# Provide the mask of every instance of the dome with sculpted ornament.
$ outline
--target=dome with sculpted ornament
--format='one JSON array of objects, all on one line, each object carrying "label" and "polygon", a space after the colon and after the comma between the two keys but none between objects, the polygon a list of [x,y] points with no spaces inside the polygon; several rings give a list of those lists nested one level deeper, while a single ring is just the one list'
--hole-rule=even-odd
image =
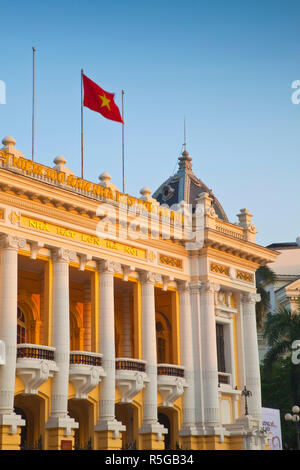
[{"label": "dome with sculpted ornament", "polygon": [[184,201],[188,204],[191,204],[194,210],[196,204],[196,200],[201,193],[208,193],[212,200],[212,205],[216,213],[218,218],[224,221],[228,221],[225,211],[216,197],[208,187],[193,173],[192,166],[192,160],[185,148],[178,160],[178,168],[177,172],[162,183],[157,190],[153,193],[152,197],[156,199],[161,205],[166,204],[170,207]]}]

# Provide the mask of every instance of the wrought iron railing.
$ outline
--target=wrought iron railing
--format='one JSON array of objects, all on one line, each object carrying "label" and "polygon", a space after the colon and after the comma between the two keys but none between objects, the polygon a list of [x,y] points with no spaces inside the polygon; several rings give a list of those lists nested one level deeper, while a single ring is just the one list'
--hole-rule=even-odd
[{"label": "wrought iron railing", "polygon": [[94,353],[83,351],[71,351],[70,354],[70,364],[79,364],[95,366],[102,366],[102,354]]},{"label": "wrought iron railing", "polygon": [[184,368],[181,366],[172,365],[168,364],[158,364],[157,371],[158,375],[162,375],[179,377],[184,378]]},{"label": "wrought iron railing", "polygon": [[47,346],[28,344],[18,344],[17,347],[17,358],[25,358],[36,359],[49,360],[54,361],[54,358],[55,348]]},{"label": "wrought iron railing", "polygon": [[146,368],[146,362],[141,360],[129,358],[117,358],[116,361],[116,370],[127,370],[132,371],[145,372]]}]

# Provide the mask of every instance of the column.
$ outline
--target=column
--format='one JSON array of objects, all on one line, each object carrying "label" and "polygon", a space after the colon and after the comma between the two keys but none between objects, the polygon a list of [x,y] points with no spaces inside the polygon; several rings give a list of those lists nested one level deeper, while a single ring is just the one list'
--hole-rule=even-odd
[{"label": "column", "polygon": [[17,238],[10,235],[2,235],[0,241],[0,247],[1,251],[0,260],[0,274],[1,278],[0,291],[0,339],[5,343],[6,359],[5,364],[0,366],[0,450],[15,450],[19,449],[20,441],[20,426],[25,425],[25,421],[19,416],[14,413],[14,397],[15,383],[16,363],[17,341],[17,291],[18,269],[18,248],[24,248],[26,244],[26,240]]},{"label": "column", "polygon": [[180,436],[189,436],[196,433],[195,422],[195,390],[194,367],[194,346],[192,324],[190,295],[189,284],[186,282],[178,282],[179,304],[180,336],[180,346],[181,362],[185,369],[185,378],[187,386],[183,395],[183,414],[182,427],[180,431]]},{"label": "column", "polygon": [[252,394],[252,395],[248,400],[249,415],[261,421],[262,418],[261,413],[261,390],[260,375],[259,360],[257,336],[256,319],[256,312],[255,305],[260,299],[260,295],[253,293],[247,293],[242,295],[243,328],[244,332],[244,347],[245,369],[245,384],[247,388]]},{"label": "column", "polygon": [[204,423],[205,419],[204,418],[203,389],[202,362],[203,362],[201,349],[202,345],[201,332],[202,332],[201,325],[201,281],[195,281],[190,283],[191,312],[192,322],[192,334],[194,349],[194,357],[195,399],[195,421],[199,435],[205,434]]},{"label": "column", "polygon": [[91,288],[90,281],[89,283],[84,285],[84,296],[83,309],[84,343],[84,350],[90,352],[92,351],[91,340],[92,316],[91,293]]},{"label": "column", "polygon": [[97,450],[101,449],[114,450],[121,449],[122,443],[120,432],[127,428],[115,419],[115,329],[114,306],[114,272],[121,272],[121,264],[102,260],[98,262],[99,278],[99,350],[103,355],[103,368],[106,374],[100,386],[101,393],[100,404],[100,415],[98,423],[95,428],[97,440],[96,446]]},{"label": "column", "polygon": [[217,357],[216,334],[215,310],[214,301],[215,293],[219,290],[220,286],[210,281],[207,281],[202,284],[201,293],[201,326],[202,330],[201,334],[202,346],[202,357],[203,359],[202,366],[204,404],[204,417],[206,427],[220,427],[219,399],[218,394],[218,370]]},{"label": "column", "polygon": [[69,262],[77,257],[74,251],[58,248],[53,251],[53,273],[52,312],[53,319],[52,324],[52,344],[55,349],[55,360],[58,367],[58,372],[56,372],[52,381],[51,410],[51,414],[48,423],[45,425],[48,430],[48,447],[50,450],[61,449],[62,441],[71,441],[70,445],[74,445],[74,433],[73,429],[78,428],[78,424],[68,414],[68,395],[69,373],[70,345],[70,321],[69,298]]},{"label": "column", "polygon": [[162,434],[164,434],[168,431],[157,421],[157,360],[156,337],[155,304],[155,295],[154,284],[159,278],[154,273],[146,272],[140,273],[141,287],[142,333],[142,359],[146,361],[146,371],[149,381],[143,393],[143,422],[142,427],[139,431],[143,436],[143,449],[158,450],[163,448]]},{"label": "column", "polygon": [[122,356],[130,358],[132,357],[132,342],[131,340],[132,336],[131,313],[131,293],[127,291],[123,293],[123,299],[122,297],[123,302],[122,319]]}]

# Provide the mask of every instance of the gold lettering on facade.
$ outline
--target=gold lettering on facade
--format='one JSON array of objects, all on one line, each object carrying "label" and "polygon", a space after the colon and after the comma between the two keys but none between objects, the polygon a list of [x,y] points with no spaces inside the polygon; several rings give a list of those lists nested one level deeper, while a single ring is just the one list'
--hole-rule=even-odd
[{"label": "gold lettering on facade", "polygon": [[117,251],[121,253],[140,258],[146,259],[146,250],[110,240],[104,239],[77,231],[35,219],[27,217],[22,215],[20,225],[32,229],[47,232],[77,241],[100,247],[106,249]]},{"label": "gold lettering on facade", "polygon": [[175,224],[182,224],[184,221],[184,215],[179,212],[175,212],[166,207],[160,206],[147,201],[143,201],[127,194],[119,193],[119,192],[85,180],[81,178],[72,175],[66,176],[65,172],[60,172],[56,170],[34,162],[23,157],[11,156],[6,153],[1,153],[0,155],[3,159],[4,164],[7,164],[11,168],[16,168],[23,170],[24,174],[29,174],[35,176],[47,178],[49,180],[54,183],[58,182],[66,185],[75,190],[82,190],[92,195],[101,197],[108,200],[119,202],[137,212],[152,214],[152,217],[155,213],[162,218],[169,220]]}]

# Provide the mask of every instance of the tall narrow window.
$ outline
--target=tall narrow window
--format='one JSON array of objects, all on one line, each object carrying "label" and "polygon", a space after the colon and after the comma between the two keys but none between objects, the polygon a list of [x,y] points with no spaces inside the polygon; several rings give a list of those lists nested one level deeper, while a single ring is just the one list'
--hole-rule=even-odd
[{"label": "tall narrow window", "polygon": [[226,372],[225,358],[224,337],[224,326],[221,324],[216,323],[216,333],[217,347],[217,351],[218,371],[221,372]]},{"label": "tall narrow window", "polygon": [[166,361],[166,340],[164,337],[164,329],[162,323],[158,321],[156,324],[157,342],[157,362],[160,363],[165,363]]},{"label": "tall narrow window", "polygon": [[18,344],[25,343],[26,341],[26,323],[24,314],[19,307],[17,310],[17,342]]}]

